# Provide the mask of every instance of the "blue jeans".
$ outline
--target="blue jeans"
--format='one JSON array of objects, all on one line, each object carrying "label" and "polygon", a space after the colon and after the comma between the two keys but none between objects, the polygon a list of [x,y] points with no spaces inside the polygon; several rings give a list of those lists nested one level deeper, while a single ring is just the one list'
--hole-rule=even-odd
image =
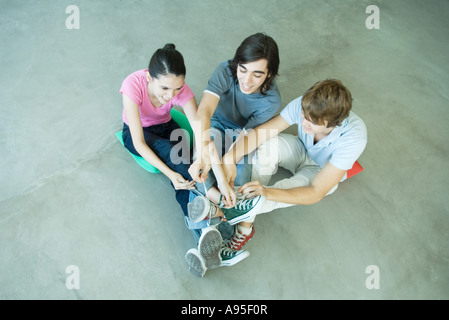
[{"label": "blue jeans", "polygon": [[[180,128],[176,121],[170,120],[169,122],[148,127],[143,127],[144,140],[150,148],[169,168],[181,174],[186,180],[193,180],[188,171],[191,164],[191,154],[187,155],[177,155],[181,158],[181,162],[177,164],[173,163],[171,156],[171,149],[180,142],[170,140],[171,133],[175,130]],[[188,190],[175,190],[176,199],[182,208],[187,226],[191,231],[197,244],[201,233],[201,229],[208,226],[211,221],[206,221],[198,223],[193,223],[188,217],[187,204],[193,200],[198,195]],[[125,147],[132,153],[138,156],[141,156],[135,149],[133,144],[129,126],[124,123],[122,136]],[[213,174],[209,176],[204,185],[200,183],[196,183],[196,188],[201,194],[205,194],[205,188],[209,189],[216,183]],[[251,174],[251,167],[249,167],[249,175],[248,182]],[[187,142],[187,139],[183,139],[182,141]]]},{"label": "blue jeans", "polygon": [[[192,179],[188,171],[191,163],[191,154],[185,155],[179,154],[174,164],[171,158],[171,150],[176,145],[183,142],[187,143],[187,139],[182,139],[181,142],[170,140],[171,133],[175,130],[180,128],[178,124],[175,121],[171,120],[169,122],[148,127],[144,127],[143,130],[144,138],[146,143],[155,154],[171,169],[181,174],[186,179],[191,181]],[[123,131],[123,138],[124,146],[132,153],[140,157],[140,155],[135,149],[132,140],[131,134],[128,125],[124,122]],[[188,216],[187,209],[187,204],[189,201],[189,190],[175,190],[176,198],[182,209],[185,216]],[[191,150],[188,146],[186,150]],[[176,163],[180,160],[181,158],[181,163]]]}]

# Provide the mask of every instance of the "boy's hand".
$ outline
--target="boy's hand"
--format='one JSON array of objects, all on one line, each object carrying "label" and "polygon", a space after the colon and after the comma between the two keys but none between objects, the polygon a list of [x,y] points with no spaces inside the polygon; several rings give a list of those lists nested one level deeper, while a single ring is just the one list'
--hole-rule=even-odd
[{"label": "boy's hand", "polygon": [[267,190],[266,189],[259,181],[252,181],[247,183],[240,187],[237,191],[243,195],[244,195],[246,199],[251,198],[253,198],[261,195],[266,197]]},{"label": "boy's hand", "polygon": [[218,188],[223,197],[222,200],[226,207],[226,208],[230,208],[235,206],[236,204],[236,194],[233,188],[226,182],[222,182],[224,183],[218,183]]},{"label": "boy's hand", "polygon": [[206,181],[208,174],[209,170],[210,172],[211,166],[210,160],[209,158],[209,163],[204,163],[201,158],[197,158],[191,165],[188,170],[189,174],[191,175],[192,179],[198,182],[201,182]]},{"label": "boy's hand", "polygon": [[203,146],[199,155],[198,153],[198,157],[192,164],[189,168],[188,171],[192,178],[194,180],[198,182],[202,182],[207,180],[208,173],[212,167],[212,156],[215,152],[215,147],[212,141]]}]

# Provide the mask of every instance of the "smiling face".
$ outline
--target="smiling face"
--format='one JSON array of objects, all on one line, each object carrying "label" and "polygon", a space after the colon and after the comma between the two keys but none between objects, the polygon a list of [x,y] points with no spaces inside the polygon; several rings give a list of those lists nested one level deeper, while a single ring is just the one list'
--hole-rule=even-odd
[{"label": "smiling face", "polygon": [[261,59],[256,61],[243,64],[239,64],[237,67],[237,77],[239,84],[241,92],[245,94],[250,94],[259,92],[261,87],[268,76],[267,59]]},{"label": "smiling face", "polygon": [[[175,96],[179,93],[182,88],[184,84],[184,76],[176,76],[171,74],[163,75],[158,78],[153,78],[147,71],[148,94],[149,92],[150,99],[155,107],[166,104]],[[156,100],[160,105],[155,105]]]}]

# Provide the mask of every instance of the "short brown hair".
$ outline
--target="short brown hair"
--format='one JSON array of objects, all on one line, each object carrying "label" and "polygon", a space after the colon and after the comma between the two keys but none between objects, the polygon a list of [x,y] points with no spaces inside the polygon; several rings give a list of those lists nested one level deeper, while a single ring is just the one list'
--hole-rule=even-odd
[{"label": "short brown hair", "polygon": [[317,82],[303,94],[302,101],[301,101],[304,117],[315,124],[320,125],[324,125],[326,120],[328,122],[327,127],[335,127],[341,124],[344,119],[347,118],[352,107],[352,96],[350,92],[343,84],[340,80],[330,79]]}]

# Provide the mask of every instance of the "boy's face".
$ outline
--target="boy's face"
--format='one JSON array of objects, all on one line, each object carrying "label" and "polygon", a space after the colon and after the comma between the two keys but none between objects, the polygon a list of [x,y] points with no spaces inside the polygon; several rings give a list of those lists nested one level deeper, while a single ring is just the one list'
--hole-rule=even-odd
[{"label": "boy's face", "polygon": [[237,77],[239,84],[241,92],[245,94],[250,94],[258,92],[268,75],[268,63],[266,59],[261,59],[256,61],[243,64],[239,64],[237,67]]},{"label": "boy's face", "polygon": [[301,112],[301,116],[302,120],[301,125],[303,129],[306,134],[315,135],[328,135],[333,129],[333,127],[328,128],[327,126],[328,122],[324,120],[324,125],[318,125],[306,119],[303,112]]}]

